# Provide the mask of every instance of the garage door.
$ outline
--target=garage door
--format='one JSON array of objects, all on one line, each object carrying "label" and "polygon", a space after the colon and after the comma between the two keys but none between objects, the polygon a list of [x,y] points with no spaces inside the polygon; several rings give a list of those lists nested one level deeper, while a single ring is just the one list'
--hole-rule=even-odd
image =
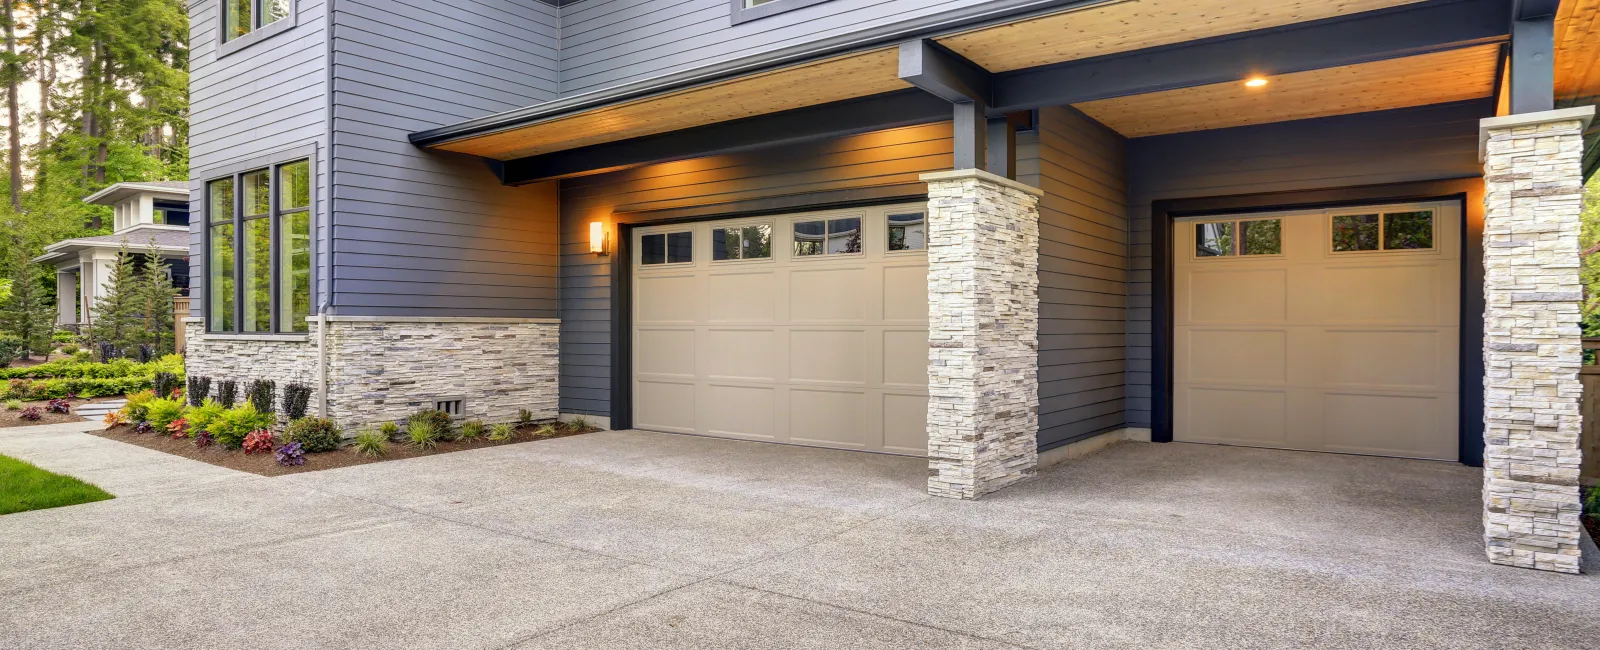
[{"label": "garage door", "polygon": [[1310,212],[1178,220],[1174,226],[1174,438],[1185,441],[1450,460],[1458,459],[1459,207],[1441,204],[1375,206]]},{"label": "garage door", "polygon": [[927,362],[927,271],[923,204],[638,228],[632,233],[634,425],[643,429],[847,449],[923,455],[926,448]]}]

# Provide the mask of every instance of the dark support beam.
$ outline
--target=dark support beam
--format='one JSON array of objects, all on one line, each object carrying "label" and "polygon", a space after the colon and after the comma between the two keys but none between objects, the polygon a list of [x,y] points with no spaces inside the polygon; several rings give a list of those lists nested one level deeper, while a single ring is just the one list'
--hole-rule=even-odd
[{"label": "dark support beam", "polygon": [[1236,35],[1228,37],[996,74],[993,79],[989,115],[1036,108],[1240,80],[1256,74],[1281,74],[1374,61],[1507,40],[1509,0],[1462,0],[1454,2],[1434,2]]},{"label": "dark support beam", "polygon": [[987,155],[986,171],[1015,181],[1016,175],[1016,124],[1011,115],[987,118],[987,133],[986,137]]},{"label": "dark support beam", "polygon": [[953,104],[953,133],[952,137],[953,157],[953,169],[985,169],[986,157],[986,139],[988,128],[987,120],[984,115],[984,106],[982,102],[973,101]]},{"label": "dark support beam", "polygon": [[553,178],[569,177],[667,161],[731,153],[846,136],[899,127],[951,120],[950,104],[918,90],[907,90],[820,105],[644,137],[508,161],[497,166],[502,183],[513,185]]},{"label": "dark support beam", "polygon": [[1510,113],[1516,114],[1554,110],[1554,23],[1558,0],[1515,0],[1512,12],[1509,71],[1510,79]]},{"label": "dark support beam", "polygon": [[898,77],[909,83],[949,102],[958,103],[977,101],[988,104],[990,94],[990,73],[977,65],[931,40],[921,39],[902,43],[899,49]]}]

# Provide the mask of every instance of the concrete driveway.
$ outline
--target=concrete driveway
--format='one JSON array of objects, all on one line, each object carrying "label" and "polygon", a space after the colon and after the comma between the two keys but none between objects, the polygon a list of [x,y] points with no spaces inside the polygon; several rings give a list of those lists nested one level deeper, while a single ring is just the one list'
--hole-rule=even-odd
[{"label": "concrete driveway", "polygon": [[1600,579],[1489,566],[1480,547],[1477,472],[1454,464],[1175,444],[1125,444],[1043,472],[1038,479],[974,503],[926,498],[924,462],[913,459],[637,432],[612,432],[278,478],[261,478],[194,464],[195,484],[171,480],[182,464],[152,472],[137,448],[67,431],[49,438],[0,434],[0,453],[71,465],[87,478],[116,478],[120,468],[152,475],[153,486],[106,502],[0,517],[0,648],[905,648],[1592,647],[1600,635]]}]

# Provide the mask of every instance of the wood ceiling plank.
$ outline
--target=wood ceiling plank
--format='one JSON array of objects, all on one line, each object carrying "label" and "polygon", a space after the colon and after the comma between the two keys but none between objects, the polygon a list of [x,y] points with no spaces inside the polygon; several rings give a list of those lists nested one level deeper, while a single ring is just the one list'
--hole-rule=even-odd
[{"label": "wood ceiling plank", "polygon": [[1125,136],[1140,137],[1393,109],[1492,96],[1500,46],[1485,45],[1396,59],[1272,76],[1263,88],[1247,88],[1240,81],[1080,103],[1074,106]]},{"label": "wood ceiling plank", "polygon": [[1123,0],[941,38],[937,41],[991,71],[1000,72],[1129,51],[1357,13],[1414,3],[1422,0],[1239,0],[1228,2],[1209,0]]},{"label": "wood ceiling plank", "polygon": [[1581,98],[1600,98],[1600,0],[1564,0],[1558,9],[1555,28],[1555,89],[1557,101],[1570,103]]}]

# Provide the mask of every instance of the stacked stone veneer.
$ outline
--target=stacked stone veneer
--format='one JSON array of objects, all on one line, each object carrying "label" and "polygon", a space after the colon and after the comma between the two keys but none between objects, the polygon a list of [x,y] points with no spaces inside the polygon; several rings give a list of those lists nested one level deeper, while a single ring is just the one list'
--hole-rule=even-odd
[{"label": "stacked stone veneer", "polygon": [[[514,421],[522,408],[531,411],[535,419],[557,418],[558,380],[558,322],[554,320],[511,319],[376,319],[330,316],[326,343],[328,416],[350,429],[362,425],[401,420],[421,408],[432,408],[437,399],[458,399],[463,401],[464,419],[479,419],[490,423]],[[199,321],[188,323],[187,373],[239,381],[241,392],[250,379],[272,379],[281,387],[288,382],[300,382],[315,388],[318,380],[316,322],[304,340],[274,340],[201,334]],[[311,412],[315,413],[318,396],[314,395]]]},{"label": "stacked stone veneer", "polygon": [[1037,364],[1038,328],[1038,190],[984,171],[964,170],[923,175],[929,187],[928,233],[929,325],[929,395],[928,418],[929,494],[970,500],[1027,478],[1036,472],[1038,417]]},{"label": "stacked stone veneer", "polygon": [[1485,449],[1484,516],[1487,553],[1493,563],[1573,573],[1579,571],[1580,505],[1579,490],[1582,387],[1577,376],[1581,363],[1579,252],[1582,132],[1582,118],[1560,111],[1485,120],[1485,344]]}]

